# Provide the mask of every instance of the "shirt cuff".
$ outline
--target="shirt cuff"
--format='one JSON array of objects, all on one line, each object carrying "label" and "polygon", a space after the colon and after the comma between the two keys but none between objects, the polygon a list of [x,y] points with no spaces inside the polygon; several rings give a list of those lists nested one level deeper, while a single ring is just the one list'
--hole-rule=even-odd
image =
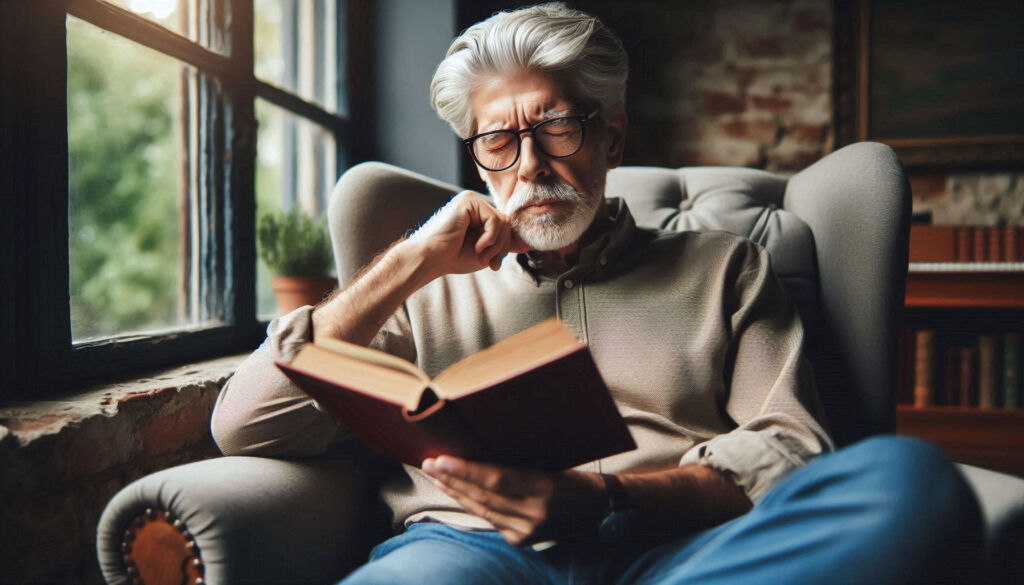
[{"label": "shirt cuff", "polygon": [[743,489],[749,499],[756,504],[774,485],[791,472],[806,465],[817,453],[810,452],[795,439],[777,431],[754,431],[738,429],[729,433],[715,437],[690,449],[681,459],[680,465],[695,464],[704,465],[730,476],[737,485]]},{"label": "shirt cuff", "polygon": [[275,319],[269,323],[267,331],[267,340],[271,346],[273,359],[286,363],[292,361],[301,348],[312,339],[312,318],[313,306],[305,305]]}]

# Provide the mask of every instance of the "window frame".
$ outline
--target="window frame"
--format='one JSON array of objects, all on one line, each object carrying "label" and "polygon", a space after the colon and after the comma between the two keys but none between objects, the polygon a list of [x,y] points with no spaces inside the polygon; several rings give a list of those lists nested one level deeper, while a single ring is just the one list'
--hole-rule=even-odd
[{"label": "window frame", "polygon": [[[200,7],[211,23],[196,42],[120,7],[98,0],[71,0],[36,2],[0,0],[0,49],[6,57],[0,65],[0,123],[5,130],[0,140],[0,273],[7,282],[0,292],[0,400],[39,399],[78,388],[83,384],[253,349],[263,338],[265,323],[258,320],[256,302],[255,180],[257,127],[254,104],[258,97],[322,127],[335,137],[339,171],[356,157],[349,146],[351,106],[342,95],[337,115],[254,76],[253,0],[199,0]],[[207,131],[200,139],[208,154],[200,178],[206,193],[194,215],[206,226],[200,245],[200,293],[205,315],[218,324],[179,328],[152,334],[132,334],[74,343],[71,336],[68,235],[67,41],[65,24],[68,14],[195,68],[205,102],[202,110]],[[357,21],[368,12],[362,0],[338,0],[338,66],[352,68],[346,57],[353,54],[348,33],[366,24]]]}]

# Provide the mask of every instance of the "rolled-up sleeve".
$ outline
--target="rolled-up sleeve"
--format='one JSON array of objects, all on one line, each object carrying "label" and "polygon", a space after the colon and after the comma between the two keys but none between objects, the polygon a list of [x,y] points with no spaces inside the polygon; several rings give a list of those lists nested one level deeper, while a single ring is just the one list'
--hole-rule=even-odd
[{"label": "rolled-up sleeve", "polygon": [[834,448],[826,429],[824,413],[819,400],[810,364],[803,354],[803,329],[797,312],[771,268],[767,252],[751,245],[743,259],[729,305],[732,344],[723,374],[726,381],[725,411],[737,426],[729,432],[697,444],[682,457],[680,464],[703,464],[724,473],[733,479],[755,504],[784,476],[807,463],[816,456]]},{"label": "rolled-up sleeve", "polygon": [[[219,394],[211,419],[211,432],[218,447],[226,455],[254,455],[275,457],[314,456],[325,451],[347,433],[331,416],[319,409],[314,401],[286,377],[273,362],[289,362],[312,337],[312,306],[304,306],[269,323],[266,341],[244,361]],[[372,345],[385,351],[392,351],[408,359],[410,343],[404,310],[391,318],[375,339]]]}]

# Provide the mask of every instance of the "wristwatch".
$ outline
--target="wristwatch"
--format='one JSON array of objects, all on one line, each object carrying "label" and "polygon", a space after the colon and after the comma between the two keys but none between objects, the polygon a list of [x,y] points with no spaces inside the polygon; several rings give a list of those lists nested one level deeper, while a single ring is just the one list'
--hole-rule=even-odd
[{"label": "wristwatch", "polygon": [[614,474],[599,474],[603,482],[608,499],[604,516],[598,527],[598,541],[611,543],[620,542],[631,534],[635,516],[633,509],[629,505],[628,494],[619,478]]}]

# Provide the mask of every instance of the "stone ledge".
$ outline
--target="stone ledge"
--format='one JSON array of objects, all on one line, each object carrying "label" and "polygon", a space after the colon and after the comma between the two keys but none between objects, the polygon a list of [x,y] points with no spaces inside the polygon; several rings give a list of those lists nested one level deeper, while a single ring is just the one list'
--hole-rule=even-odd
[{"label": "stone ledge", "polygon": [[130,482],[158,470],[219,455],[209,430],[210,415],[221,388],[246,356],[238,355],[167,369],[136,380],[96,386],[69,396],[46,400],[6,404],[0,407],[0,516],[0,583],[60,583],[103,584],[95,554],[95,535],[100,514],[112,496]]},{"label": "stone ledge", "polygon": [[148,402],[156,400],[166,401],[175,393],[212,384],[220,389],[248,354],[220,358],[164,370],[138,379],[112,384],[96,385],[78,393],[57,399],[9,403],[0,407],[0,446],[6,446],[9,441],[15,441],[17,446],[24,447],[45,436],[57,434],[70,425],[80,424],[92,417],[115,417],[122,405],[129,403]]}]

